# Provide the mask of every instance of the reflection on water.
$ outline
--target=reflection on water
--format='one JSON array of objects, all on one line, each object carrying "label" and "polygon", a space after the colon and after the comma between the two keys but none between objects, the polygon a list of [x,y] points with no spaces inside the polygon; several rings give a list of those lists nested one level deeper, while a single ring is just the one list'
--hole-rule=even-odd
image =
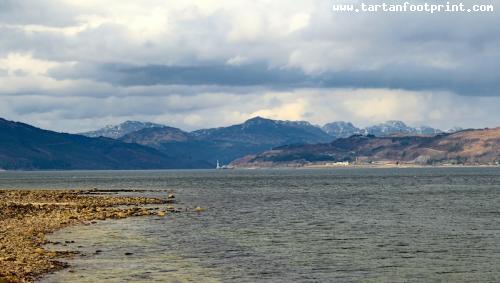
[{"label": "reflection on water", "polygon": [[208,210],[201,214],[180,214],[163,218],[152,217],[111,220],[90,226],[69,228],[54,234],[53,239],[76,241],[64,248],[80,250],[86,255],[69,261],[73,268],[45,277],[44,282],[118,281],[203,282],[221,281],[226,282],[344,282],[349,281],[402,282],[443,281],[488,282],[500,280],[500,170],[496,168],[431,169],[353,169],[331,170],[196,171],[19,173],[15,182],[13,175],[0,175],[0,187],[19,187],[146,189],[144,194],[154,196],[165,193],[153,191],[160,189],[173,189],[184,207],[204,206]]}]

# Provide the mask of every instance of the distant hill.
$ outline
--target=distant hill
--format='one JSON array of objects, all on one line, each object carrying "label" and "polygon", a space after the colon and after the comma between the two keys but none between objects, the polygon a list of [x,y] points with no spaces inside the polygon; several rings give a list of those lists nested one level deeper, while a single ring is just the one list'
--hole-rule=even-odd
[{"label": "distant hill", "polygon": [[214,165],[218,159],[223,163],[229,163],[235,159],[250,154],[254,154],[280,145],[329,142],[333,138],[317,127],[305,122],[278,121],[256,117],[241,124],[225,127],[210,129],[206,129],[188,133],[176,128],[157,128],[145,129],[131,133],[121,138],[122,141],[137,143],[155,148],[167,154],[192,160],[204,160]]},{"label": "distant hill", "polygon": [[177,128],[169,127],[161,128],[149,128],[140,130],[123,136],[120,140],[129,143],[135,143],[150,147],[160,151],[164,154],[191,164],[196,168],[215,168],[217,159],[222,162],[229,162],[242,155],[238,152],[233,154],[229,151],[221,152],[215,143],[209,141],[199,140],[195,139],[193,135]]},{"label": "distant hill", "polygon": [[246,121],[242,124],[219,128],[200,130],[191,133],[199,139],[216,141],[235,142],[241,142],[253,144],[267,144],[269,145],[276,144],[313,143],[331,141],[331,137],[318,127],[312,125],[308,122],[302,121],[283,121],[267,119],[259,117],[255,117]]},{"label": "distant hill", "polygon": [[348,161],[352,163],[367,164],[375,162],[415,164],[427,165],[440,164],[464,164],[468,165],[487,164],[497,164],[500,160],[500,128],[495,129],[475,130],[466,130],[451,134],[442,134],[435,136],[404,136],[380,137],[359,135],[338,139],[330,143],[311,145],[295,145],[279,147],[259,154],[242,158],[233,162],[233,166],[242,167],[301,166],[311,164],[322,164]]},{"label": "distant hill", "polygon": [[146,128],[127,134],[120,138],[120,140],[130,143],[136,143],[144,145],[153,146],[153,147],[159,144],[167,142],[181,142],[189,140],[192,136],[190,134],[179,129],[171,127],[164,126],[160,127]]},{"label": "distant hill", "polygon": [[118,125],[109,125],[101,129],[95,131],[80,133],[82,135],[89,137],[106,137],[116,139],[120,138],[130,133],[144,129],[149,128],[161,128],[166,126],[158,124],[148,122],[130,121],[125,122]]},{"label": "distant hill", "polygon": [[[8,170],[53,170],[58,169],[65,170],[88,169],[98,170],[103,169],[158,169],[181,168],[192,168],[194,164],[173,158],[152,148],[134,144],[130,144],[107,138],[90,138],[84,136],[60,133],[44,130],[22,123],[8,121],[0,118],[0,168]],[[197,169],[202,165],[198,164]]]}]

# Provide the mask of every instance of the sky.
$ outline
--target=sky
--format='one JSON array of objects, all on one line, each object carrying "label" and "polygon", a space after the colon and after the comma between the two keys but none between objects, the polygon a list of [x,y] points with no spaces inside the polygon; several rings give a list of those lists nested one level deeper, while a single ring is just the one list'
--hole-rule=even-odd
[{"label": "sky", "polygon": [[[401,120],[413,126],[426,125],[446,130],[455,126],[480,128],[500,126],[500,17],[497,6],[494,13],[450,13],[446,14],[408,13],[341,13],[332,11],[333,0],[99,0],[0,0],[0,117],[24,122],[48,129],[73,133],[91,130],[128,120],[151,121],[190,130],[236,124],[255,116],[286,120],[306,120],[318,125],[336,121],[350,121],[359,126],[366,126],[390,120]],[[461,0],[466,4],[495,4],[496,0]],[[440,0],[427,0],[434,3],[445,2]]]}]

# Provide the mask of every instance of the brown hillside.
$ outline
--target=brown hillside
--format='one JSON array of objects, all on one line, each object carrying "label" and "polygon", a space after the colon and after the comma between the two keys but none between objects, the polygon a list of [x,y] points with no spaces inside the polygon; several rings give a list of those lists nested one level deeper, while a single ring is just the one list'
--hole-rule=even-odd
[{"label": "brown hillside", "polygon": [[351,163],[364,164],[376,162],[431,165],[450,164],[476,165],[481,164],[497,164],[500,160],[500,127],[495,129],[473,130],[467,130],[452,134],[444,134],[433,137],[425,136],[394,136],[390,137],[354,136],[344,139],[339,139],[329,144],[287,146],[278,148],[253,156],[248,156],[235,161],[233,165],[240,167],[298,166],[313,164],[322,164],[334,162],[343,162],[347,161]]}]

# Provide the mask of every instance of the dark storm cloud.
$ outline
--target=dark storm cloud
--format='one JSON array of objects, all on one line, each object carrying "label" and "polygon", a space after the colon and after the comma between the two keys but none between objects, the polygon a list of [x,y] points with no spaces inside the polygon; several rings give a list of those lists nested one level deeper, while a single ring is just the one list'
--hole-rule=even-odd
[{"label": "dark storm cloud", "polygon": [[99,66],[85,65],[81,65],[59,68],[51,70],[49,74],[58,79],[68,79],[85,78],[110,83],[114,85],[127,86],[175,85],[212,85],[240,87],[253,86],[297,86],[311,84],[308,79],[301,71],[297,70],[271,69],[262,64],[255,64],[248,66],[234,66],[226,65],[204,66],[167,66],[159,65],[137,66],[121,64],[108,64]]},{"label": "dark storm cloud", "polygon": [[[463,95],[474,96],[491,96],[500,95],[500,73],[496,72],[491,67],[489,72],[483,69],[479,70],[474,69],[464,70],[445,70],[441,69],[417,66],[393,65],[374,71],[365,71],[343,72],[330,73],[322,78],[320,84],[324,87],[342,87],[365,88],[381,88],[402,89],[418,91],[448,91]],[[483,75],[477,76],[478,71]]]},{"label": "dark storm cloud", "polygon": [[82,78],[109,83],[113,85],[125,86],[180,85],[212,85],[224,87],[265,87],[278,89],[289,88],[376,88],[403,89],[419,91],[428,90],[448,91],[464,95],[491,96],[500,94],[500,72],[496,72],[496,62],[487,62],[477,66],[471,66],[463,69],[451,70],[421,66],[400,65],[396,64],[372,71],[351,71],[325,72],[318,74],[308,74],[297,69],[270,68],[263,64],[258,64],[239,66],[222,65],[208,66],[167,66],[159,65],[137,66],[121,64],[91,65],[80,64],[75,66],[58,68],[52,70],[48,73],[56,79],[75,79]]}]

